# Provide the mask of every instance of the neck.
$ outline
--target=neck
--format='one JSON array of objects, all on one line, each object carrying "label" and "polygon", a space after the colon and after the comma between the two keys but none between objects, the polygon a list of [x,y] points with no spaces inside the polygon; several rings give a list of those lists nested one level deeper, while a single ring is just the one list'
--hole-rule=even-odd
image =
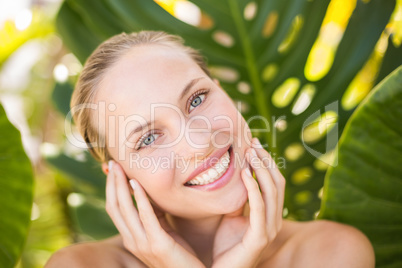
[{"label": "neck", "polygon": [[211,265],[212,261],[212,252],[214,240],[215,235],[221,221],[223,215],[218,215],[200,219],[185,219],[174,216],[170,216],[169,219],[171,225],[180,236],[190,245],[197,255],[197,256],[207,267]]}]

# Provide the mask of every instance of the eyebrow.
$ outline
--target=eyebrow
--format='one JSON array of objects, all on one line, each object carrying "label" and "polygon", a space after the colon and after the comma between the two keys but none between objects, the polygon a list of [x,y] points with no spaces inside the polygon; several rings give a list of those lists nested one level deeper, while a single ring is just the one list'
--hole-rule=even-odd
[{"label": "eyebrow", "polygon": [[138,132],[145,128],[145,127],[149,127],[150,126],[152,122],[147,121],[147,123],[146,124],[142,124],[138,126],[131,131],[127,137],[126,141],[133,135]]},{"label": "eyebrow", "polygon": [[[185,86],[180,95],[179,100],[186,96],[193,86],[200,80],[204,78],[205,77],[201,77],[193,79]],[[146,124],[142,124],[133,129],[128,135],[126,140],[128,140],[131,136],[140,131],[146,127],[149,127],[153,121],[151,122],[147,121],[147,123]]]},{"label": "eyebrow", "polygon": [[184,88],[181,94],[180,95],[179,100],[183,98],[188,92],[192,87],[193,86],[200,80],[204,78],[205,77],[198,77],[200,78],[196,78],[190,81]]}]

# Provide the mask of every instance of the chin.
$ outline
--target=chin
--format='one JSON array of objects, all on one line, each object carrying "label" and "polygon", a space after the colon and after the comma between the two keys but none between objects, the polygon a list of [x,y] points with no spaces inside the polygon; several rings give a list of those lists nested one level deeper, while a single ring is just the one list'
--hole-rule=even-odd
[{"label": "chin", "polygon": [[241,185],[238,190],[237,190],[233,192],[227,197],[223,200],[222,201],[221,206],[222,204],[222,208],[219,214],[230,214],[235,212],[243,208],[246,203],[248,199],[248,194],[246,189],[244,185],[242,183]]}]

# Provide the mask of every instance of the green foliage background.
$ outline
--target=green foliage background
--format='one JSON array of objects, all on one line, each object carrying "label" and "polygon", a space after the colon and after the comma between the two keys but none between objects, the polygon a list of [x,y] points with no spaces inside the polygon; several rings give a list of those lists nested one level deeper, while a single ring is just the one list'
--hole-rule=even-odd
[{"label": "green foliage background", "polygon": [[[376,249],[377,267],[398,267],[401,262],[401,200],[399,194],[402,190],[397,160],[401,158],[401,133],[398,127],[401,103],[400,70],[375,90],[347,124],[348,120],[364,94],[361,89],[352,100],[353,105],[346,107],[344,101],[353,83],[369,69],[374,68],[369,74],[378,78],[365,89],[369,90],[402,63],[402,48],[391,34],[402,30],[388,27],[392,12],[397,13],[394,0],[358,1],[339,43],[333,46],[333,60],[328,71],[316,80],[308,76],[307,66],[318,40],[324,36],[323,23],[331,0],[244,1],[228,0],[222,1],[192,0],[201,10],[204,24],[194,26],[177,19],[153,1],[127,0],[65,0],[56,18],[57,29],[66,47],[51,55],[46,55],[45,74],[37,75],[26,94],[35,101],[35,111],[30,121],[31,129],[40,128],[43,133],[43,155],[47,160],[35,165],[37,183],[35,203],[41,210],[41,216],[32,222],[25,249],[18,267],[41,267],[53,251],[74,242],[105,238],[117,232],[104,210],[104,179],[99,166],[86,152],[72,148],[63,136],[65,115],[69,112],[68,104],[75,78],[71,76],[67,84],[46,80],[58,63],[72,62],[68,49],[83,63],[99,42],[123,31],[162,30],[182,36],[188,45],[198,48],[206,56],[213,75],[220,79],[221,84],[231,97],[240,104],[239,108],[247,121],[259,114],[268,120],[268,124],[260,120],[250,121],[250,128],[269,128],[269,132],[252,133],[268,144],[272,155],[278,160],[284,159],[286,164],[282,171],[287,180],[285,207],[286,218],[297,220],[312,220],[322,207],[318,218],[326,218],[354,225],[367,234]],[[16,30],[17,39],[0,52],[0,68],[24,42],[34,38],[41,38],[53,46],[57,46],[53,32],[53,22],[48,18],[32,24],[23,36]],[[342,131],[342,137],[339,144],[338,165],[326,171],[332,165],[331,154]],[[307,95],[312,99],[302,111],[294,112],[298,101]],[[380,43],[385,41],[385,54],[379,57],[376,53]],[[256,7],[254,15],[245,15],[245,9]],[[322,155],[319,159],[311,153],[312,149]],[[59,113],[48,105],[51,99]],[[22,249],[22,244],[16,240],[14,247]],[[326,32],[326,37],[335,36],[334,32]]]},{"label": "green foliage background", "polygon": [[30,213],[33,197],[33,177],[31,164],[22,147],[20,133],[8,120],[3,107],[0,104],[0,168],[1,172],[0,187],[0,255],[0,263],[2,267],[14,267],[20,257],[27,235],[30,222]]},{"label": "green foliage background", "polygon": [[319,218],[329,219],[353,225],[365,233],[373,244],[376,254],[376,262],[378,267],[400,267],[402,263],[401,253],[402,249],[402,167],[400,163],[402,148],[402,65],[379,84],[361,104],[349,120],[339,141],[338,165],[330,168],[326,175],[323,199]]},{"label": "green foliage background", "polygon": [[[255,16],[248,21],[243,15],[246,5],[251,1],[191,1],[212,18],[213,26],[208,29],[201,29],[185,23],[172,16],[153,1],[130,1],[126,0],[108,1],[90,1],[68,0],[63,4],[57,19],[57,26],[66,44],[79,59],[83,62],[101,41],[122,31],[161,30],[180,35],[186,40],[186,44],[202,50],[213,70],[232,70],[234,78],[220,77],[222,86],[234,100],[240,100],[247,108],[241,112],[247,120],[258,114],[269,120],[268,127],[263,120],[250,121],[250,128],[270,129],[263,133],[253,133],[267,143],[271,152],[275,158],[283,157],[287,148],[291,145],[302,145],[301,131],[307,119],[315,112],[325,112],[329,105],[341,99],[351,81],[366,62],[390,18],[395,5],[395,1],[374,0],[367,2],[358,1],[338,48],[331,68],[323,78],[316,82],[308,81],[304,73],[304,67],[311,49],[318,35],[329,1],[254,1],[258,7]],[[320,200],[317,194],[323,184],[323,180],[326,169],[318,169],[312,166],[317,157],[305,152],[303,156],[293,161],[287,161],[283,173],[288,179],[285,206],[289,212],[289,217],[300,220],[312,219],[315,212],[319,210]],[[338,139],[330,136],[342,132],[346,122],[353,110],[345,110],[337,103],[335,108],[339,109],[337,127],[328,133],[327,138],[323,137],[310,141],[308,145],[311,149],[320,152],[328,151],[334,148],[336,141],[326,147],[327,143]],[[305,86],[315,88],[315,94],[311,103],[306,110],[297,115],[291,113],[299,92]],[[270,36],[263,36],[266,21],[273,11],[278,15],[278,21]],[[280,92],[280,87],[290,78],[297,80],[299,85],[291,90],[286,88]],[[286,118],[287,128],[281,131],[275,127],[275,121],[281,116]],[[229,36],[232,41],[230,46],[216,38],[216,33]],[[245,94],[239,91],[239,82],[247,85],[252,89]],[[277,74],[267,78],[268,69],[278,69]],[[277,91],[279,98],[279,104],[272,104]],[[297,20],[304,21],[294,29]],[[285,50],[278,49],[287,41]],[[308,177],[303,179],[301,184],[297,176]],[[290,42],[288,37],[291,31],[293,36]]]}]

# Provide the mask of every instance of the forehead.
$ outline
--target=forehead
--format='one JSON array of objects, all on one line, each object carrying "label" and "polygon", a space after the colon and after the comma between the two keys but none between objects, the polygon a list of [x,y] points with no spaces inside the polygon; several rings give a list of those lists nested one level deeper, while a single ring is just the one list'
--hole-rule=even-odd
[{"label": "forehead", "polygon": [[187,84],[189,80],[199,77],[206,77],[206,75],[198,65],[184,52],[178,49],[160,45],[143,45],[132,49],[118,60],[106,73],[98,89],[96,96],[96,101],[102,101],[118,103],[120,107],[129,100],[130,106],[139,107],[152,103],[159,102],[170,102],[177,99],[183,87]]}]

